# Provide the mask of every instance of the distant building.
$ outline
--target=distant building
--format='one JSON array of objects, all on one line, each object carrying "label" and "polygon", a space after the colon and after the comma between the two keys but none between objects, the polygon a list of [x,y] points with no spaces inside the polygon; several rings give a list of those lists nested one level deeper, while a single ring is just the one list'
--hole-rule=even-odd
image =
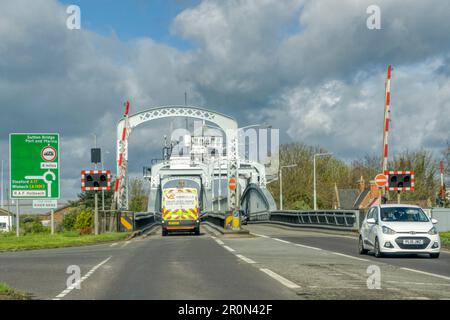
[{"label": "distant building", "polygon": [[357,183],[357,187],[353,189],[338,189],[335,184],[335,192],[333,204],[334,209],[353,210],[365,209],[377,204],[378,204],[380,195],[379,190],[374,181],[370,181],[369,185],[366,189],[365,181],[362,176],[361,178]]},{"label": "distant building", "polygon": [[0,232],[6,232],[11,231],[12,226],[13,222],[13,217],[14,215],[8,211],[0,208]]}]

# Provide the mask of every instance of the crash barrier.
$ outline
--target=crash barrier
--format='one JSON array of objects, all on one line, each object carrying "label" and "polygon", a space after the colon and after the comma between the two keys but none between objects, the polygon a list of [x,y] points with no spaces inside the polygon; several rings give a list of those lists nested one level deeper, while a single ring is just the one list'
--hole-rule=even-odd
[{"label": "crash barrier", "polygon": [[431,215],[434,219],[438,220],[436,227],[438,230],[438,232],[443,232],[450,231],[450,208],[432,208],[431,211]]},{"label": "crash barrier", "polygon": [[204,215],[204,219],[202,219],[222,228],[226,227],[225,226],[225,219],[226,213],[218,212],[210,212]]},{"label": "crash barrier", "polygon": [[300,227],[309,227],[340,230],[345,231],[355,231],[359,230],[364,214],[358,210],[328,210],[306,211],[277,211],[253,213],[249,215],[248,223],[269,223],[286,225]]}]

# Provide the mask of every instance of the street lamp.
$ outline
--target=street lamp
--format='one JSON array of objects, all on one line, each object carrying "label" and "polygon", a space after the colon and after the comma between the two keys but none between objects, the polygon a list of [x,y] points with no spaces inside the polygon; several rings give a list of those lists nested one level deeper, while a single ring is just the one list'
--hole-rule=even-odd
[{"label": "street lamp", "polygon": [[333,154],[331,153],[317,153],[319,154],[314,154],[313,159],[313,176],[314,192],[313,196],[314,206],[314,210],[317,210],[317,206],[316,189],[316,157],[323,156],[328,156]]},{"label": "street lamp", "polygon": [[296,164],[292,164],[290,165],[280,166],[279,171],[279,176],[280,184],[279,182],[280,190],[280,210],[283,210],[283,202],[282,185],[282,169],[285,168],[290,168],[295,167],[298,165]]}]

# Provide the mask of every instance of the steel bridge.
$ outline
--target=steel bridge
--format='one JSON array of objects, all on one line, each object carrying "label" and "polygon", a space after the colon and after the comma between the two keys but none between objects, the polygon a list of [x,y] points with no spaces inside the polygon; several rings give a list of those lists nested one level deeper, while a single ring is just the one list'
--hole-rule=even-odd
[{"label": "steel bridge", "polygon": [[[210,146],[209,150],[203,144],[202,156],[198,157],[191,151],[186,155],[171,155],[144,171],[144,178],[150,182],[150,187],[148,212],[159,212],[161,208],[161,194],[163,186],[171,181],[182,178],[187,181],[198,182],[200,186],[200,200],[202,213],[223,213],[236,210],[246,215],[256,213],[276,210],[276,205],[272,196],[266,187],[267,183],[266,164],[247,159],[239,154],[239,146],[245,146],[246,135],[238,127],[237,121],[232,117],[213,111],[194,106],[164,106],[156,107],[128,116],[128,103],[124,118],[117,125],[117,174],[119,182],[115,196],[118,210],[128,210],[128,187],[126,182],[128,157],[128,137],[137,127],[145,123],[160,119],[181,117],[195,119],[215,125],[223,134],[224,140],[220,139],[221,146],[217,145]],[[228,182],[234,178],[238,186],[233,190],[228,187]],[[278,161],[271,161],[271,165],[277,165]],[[272,172],[277,172],[277,168],[272,168]],[[271,158],[278,157],[275,153]],[[203,133],[199,138],[204,138]],[[193,144],[189,146],[194,148]]]}]

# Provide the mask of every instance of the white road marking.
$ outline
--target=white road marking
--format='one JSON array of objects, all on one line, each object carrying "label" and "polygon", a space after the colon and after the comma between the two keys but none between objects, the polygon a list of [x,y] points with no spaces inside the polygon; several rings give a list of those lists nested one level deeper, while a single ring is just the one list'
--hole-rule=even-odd
[{"label": "white road marking", "polygon": [[231,252],[235,252],[235,250],[228,246],[224,245],[223,247],[227,250]]},{"label": "white road marking", "polygon": [[111,256],[101,262],[95,266],[84,276],[78,281],[73,284],[64,290],[53,299],[54,300],[59,300],[62,298],[63,298],[84,281],[89,278],[89,276],[93,274],[97,269],[107,262],[113,257]]},{"label": "white road marking", "polygon": [[257,263],[253,260],[242,255],[238,254],[236,256],[242,260],[250,264],[254,264]]},{"label": "white road marking", "polygon": [[109,246],[112,247],[113,247],[119,244],[117,243],[113,243]]},{"label": "white road marking", "polygon": [[313,247],[305,245],[299,244],[294,244],[297,246],[306,248],[320,251],[323,251],[323,249],[315,247]]},{"label": "white road marking", "polygon": [[292,289],[297,289],[302,288],[290,280],[289,280],[274,272],[269,269],[262,268],[259,270],[265,273],[285,286]]},{"label": "white road marking", "polygon": [[291,242],[284,240],[276,238],[272,238],[273,240],[278,241],[284,243],[290,244]]},{"label": "white road marking", "polygon": [[127,241],[120,247],[122,248],[126,247],[131,241]]},{"label": "white road marking", "polygon": [[254,233],[250,233],[252,234],[259,237],[266,238],[271,238],[268,236]]},{"label": "white road marking", "polygon": [[370,260],[356,257],[353,256],[340,253],[331,251],[329,251],[330,253],[341,256],[357,260],[361,261],[370,262]]},{"label": "white road marking", "polygon": [[215,241],[220,245],[224,245],[224,242],[218,239],[216,240]]},{"label": "white road marking", "polygon": [[416,285],[427,286],[425,285],[432,286],[450,286],[450,284],[444,283],[438,283],[430,282],[432,283],[417,282],[399,281],[387,281],[385,282],[392,283],[402,284],[411,285]]},{"label": "white road marking", "polygon": [[432,273],[422,271],[408,268],[401,267],[400,269],[413,272],[418,273],[435,277],[443,279],[450,281],[450,277],[445,276]]}]

